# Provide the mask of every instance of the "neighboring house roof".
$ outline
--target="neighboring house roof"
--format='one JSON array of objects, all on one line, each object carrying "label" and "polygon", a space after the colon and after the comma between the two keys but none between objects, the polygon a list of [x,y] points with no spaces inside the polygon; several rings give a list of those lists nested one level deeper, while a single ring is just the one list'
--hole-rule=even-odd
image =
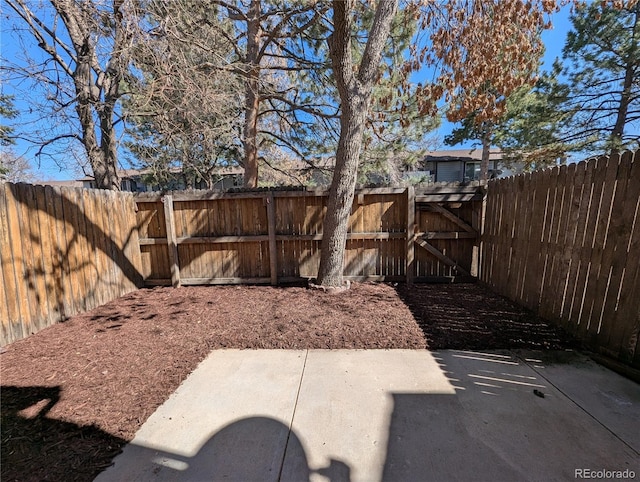
[{"label": "neighboring house roof", "polygon": [[[471,149],[443,150],[435,151],[428,151],[425,157],[425,161],[458,161],[462,160],[467,161],[480,161],[482,158],[482,148],[473,148]],[[490,151],[489,160],[493,161],[502,160],[502,153],[500,149],[492,148]]]},{"label": "neighboring house roof", "polygon": [[[448,161],[477,162],[481,161],[482,155],[482,148],[468,148],[466,149],[436,150],[426,152],[422,162],[444,162]],[[287,165],[287,169],[293,170],[304,171],[312,169],[326,169],[330,170],[334,168],[335,162],[335,157],[327,157],[314,160],[311,164],[307,162],[299,160],[293,160]],[[83,183],[95,180],[92,176],[86,176],[79,179],[62,181],[39,181],[38,184],[46,184],[56,186],[64,186],[83,187]],[[149,169],[122,169],[117,171],[121,180],[132,179],[150,173]],[[235,176],[244,174],[244,169],[239,166],[229,166],[227,167],[219,167],[214,172],[219,175],[224,176]],[[490,151],[489,161],[498,161],[502,160],[502,153],[500,149],[492,148]],[[178,174],[182,171],[177,167],[174,172]]]},{"label": "neighboring house roof", "polygon": [[93,181],[93,178],[85,178],[78,180],[44,180],[36,181],[36,185],[48,185],[56,187],[84,187],[83,181],[87,180],[88,181]]},{"label": "neighboring house roof", "polygon": [[[121,169],[123,170],[118,170],[119,178],[130,178],[140,176],[142,176],[151,172],[149,169]],[[236,175],[243,174],[244,171],[243,168],[236,166],[231,166],[227,167],[222,167],[216,168],[213,172],[219,175]],[[181,174],[182,170],[178,168],[175,168],[170,171],[176,174]]]}]

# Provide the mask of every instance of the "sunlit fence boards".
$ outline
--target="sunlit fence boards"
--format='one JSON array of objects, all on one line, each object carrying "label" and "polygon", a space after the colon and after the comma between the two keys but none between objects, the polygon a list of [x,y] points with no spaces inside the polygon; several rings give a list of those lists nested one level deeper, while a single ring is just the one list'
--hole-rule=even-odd
[{"label": "sunlit fence boards", "polygon": [[[323,224],[328,192],[308,190],[264,190],[230,193],[200,191],[133,195],[128,193],[3,183],[0,189],[1,290],[0,294],[1,340],[3,346],[75,314],[89,310],[144,285],[263,283],[276,284],[315,278],[318,271]],[[415,192],[413,188],[386,188],[364,189],[356,192],[349,221],[344,272],[347,279],[379,281],[456,281],[470,279],[475,270],[483,191],[477,187],[437,186]]]},{"label": "sunlit fence boards", "polygon": [[[316,277],[319,265],[323,223],[328,195],[326,191],[295,190],[291,191],[273,190],[235,193],[179,192],[166,195],[142,194],[136,196],[143,274],[147,284],[281,283]],[[348,279],[390,281],[450,280],[471,274],[481,217],[482,193],[477,187],[439,187],[414,192],[413,188],[375,188],[356,191],[348,227],[344,274]]]},{"label": "sunlit fence boards", "polygon": [[3,345],[22,338],[75,314],[89,310],[142,286],[135,207],[132,195],[113,192],[21,184],[0,183],[0,315],[1,325],[0,340]]},{"label": "sunlit fence boards", "polygon": [[524,305],[548,319],[558,322],[602,353],[638,367],[640,363],[640,245],[640,151],[611,156],[490,182],[486,203],[486,213],[480,260],[480,278],[494,290]]},{"label": "sunlit fence boards", "polygon": [[[497,292],[564,326],[603,354],[640,367],[640,156],[638,152],[603,158],[490,182],[487,189],[476,186],[431,186],[427,188],[377,188],[357,190],[352,206],[347,237],[344,274],[348,279],[380,281],[464,281],[479,278]],[[89,310],[142,286],[193,284],[265,283],[277,284],[317,277],[328,192],[311,190],[260,190],[226,193],[206,191],[138,194],[4,183],[0,185],[0,336],[3,346],[74,314]]]}]

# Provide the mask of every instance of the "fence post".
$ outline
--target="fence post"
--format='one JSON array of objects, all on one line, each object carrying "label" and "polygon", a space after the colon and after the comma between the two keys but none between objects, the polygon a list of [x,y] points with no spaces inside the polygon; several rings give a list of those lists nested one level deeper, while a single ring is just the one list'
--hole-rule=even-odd
[{"label": "fence post", "polygon": [[175,226],[175,222],[173,206],[173,197],[170,195],[165,195],[163,199],[165,219],[167,238],[168,252],[171,275],[172,286],[175,288],[180,286],[180,274],[178,253]]},{"label": "fence post", "polygon": [[414,274],[414,252],[415,248],[414,244],[415,238],[415,191],[413,185],[406,188],[407,202],[407,215],[406,238],[406,267],[405,271],[406,275],[406,281],[407,285],[413,284]]},{"label": "fence post", "polygon": [[267,208],[268,231],[269,241],[269,251],[270,267],[271,285],[278,285],[277,247],[276,244],[276,229],[275,202],[273,192],[269,192],[268,196],[265,200]]}]

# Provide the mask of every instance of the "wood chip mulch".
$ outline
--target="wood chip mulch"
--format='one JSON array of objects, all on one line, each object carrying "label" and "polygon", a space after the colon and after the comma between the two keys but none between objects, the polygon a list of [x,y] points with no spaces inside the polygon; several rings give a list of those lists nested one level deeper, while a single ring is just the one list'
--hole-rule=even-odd
[{"label": "wood chip mulch", "polygon": [[559,349],[576,346],[565,334],[523,309],[477,285],[417,285],[410,288],[403,285],[356,283],[347,292],[332,294],[300,287],[232,286],[143,289],[5,347],[0,357],[1,379],[1,481],[90,481],[109,464],[144,422],[211,350],[226,348],[251,349],[442,349],[449,348],[477,350],[515,348]]}]

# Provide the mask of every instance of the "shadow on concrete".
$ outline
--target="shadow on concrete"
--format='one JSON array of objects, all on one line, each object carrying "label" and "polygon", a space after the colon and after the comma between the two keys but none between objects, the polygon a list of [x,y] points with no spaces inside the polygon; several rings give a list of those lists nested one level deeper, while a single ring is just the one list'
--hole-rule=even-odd
[{"label": "shadow on concrete", "polygon": [[[492,407],[505,418],[509,417],[514,400],[519,399],[523,407],[534,398],[533,390],[546,391],[546,386],[537,379],[526,378],[522,373],[522,365],[512,355],[474,351],[450,351],[443,353],[433,352],[434,358],[454,390],[456,394],[418,393],[392,393],[393,407],[389,428],[387,452],[382,481],[453,480],[503,481],[524,480],[517,463],[512,465],[507,454],[514,434],[520,430],[518,420],[497,420],[487,407]],[[472,361],[481,367],[477,372],[460,371],[452,361],[457,359]]]},{"label": "shadow on concrete", "polygon": [[111,460],[120,452],[126,441],[111,435],[94,426],[82,426],[48,417],[48,413],[61,398],[61,390],[60,386],[48,387],[35,386],[31,387],[1,386],[1,478],[3,482],[18,481],[22,482],[35,481],[90,481],[102,470],[111,464]]},{"label": "shadow on concrete", "polygon": [[350,482],[350,467],[340,460],[331,460],[329,466],[314,471],[310,469],[304,447],[294,431],[280,421],[266,417],[248,417],[229,424],[215,433],[203,444],[194,456],[186,456],[161,450],[157,450],[132,443],[126,447],[122,459],[116,459],[113,467],[100,474],[96,482],[132,480],[177,481],[221,481],[230,482],[309,481],[312,473],[316,473],[325,477],[328,482]]},{"label": "shadow on concrete", "polygon": [[454,396],[442,394],[393,394],[394,407],[390,424],[387,455],[384,467],[382,480],[389,482],[399,481],[440,480],[479,480],[508,481],[522,480],[518,472],[505,465],[498,453],[485,443],[483,439],[470,433],[464,423],[459,418],[448,416],[452,409],[457,410],[460,402]]},{"label": "shadow on concrete", "polygon": [[[382,481],[453,480],[498,481],[529,480],[575,480],[578,468],[599,467],[612,471],[637,470],[637,452],[607,425],[606,417],[600,417],[592,404],[581,405],[551,383],[544,375],[549,365],[544,355],[527,357],[507,352],[492,352],[450,350],[433,353],[435,360],[455,390],[455,394],[392,393],[393,407],[389,428],[388,445]],[[578,357],[569,352],[559,358]]]}]

